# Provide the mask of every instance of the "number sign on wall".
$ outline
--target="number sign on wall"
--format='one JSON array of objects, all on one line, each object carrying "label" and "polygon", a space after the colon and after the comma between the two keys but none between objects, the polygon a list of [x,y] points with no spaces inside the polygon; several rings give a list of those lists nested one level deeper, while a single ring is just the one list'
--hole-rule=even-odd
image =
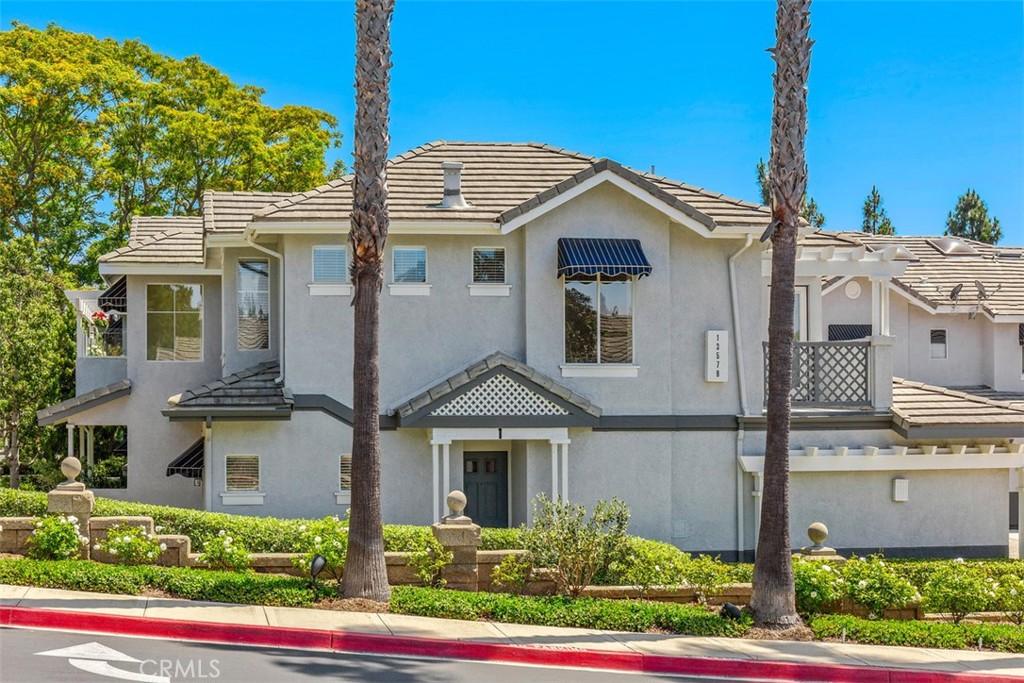
[{"label": "number sign on wall", "polygon": [[710,382],[728,382],[728,332],[720,330],[708,330],[706,334],[706,374],[705,381]]}]

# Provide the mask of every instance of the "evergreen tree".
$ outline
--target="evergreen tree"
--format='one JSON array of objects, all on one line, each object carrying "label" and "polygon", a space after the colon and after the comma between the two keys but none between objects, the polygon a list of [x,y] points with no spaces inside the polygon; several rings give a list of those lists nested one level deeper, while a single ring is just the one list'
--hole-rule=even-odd
[{"label": "evergreen tree", "polygon": [[865,201],[862,209],[863,215],[862,232],[881,235],[895,235],[895,229],[883,206],[883,200],[876,187],[872,186],[871,191]]},{"label": "evergreen tree", "polygon": [[973,189],[968,188],[966,192],[959,197],[954,210],[948,214],[945,233],[947,235],[975,240],[991,244],[995,244],[1003,237],[998,218],[989,216],[987,204]]}]

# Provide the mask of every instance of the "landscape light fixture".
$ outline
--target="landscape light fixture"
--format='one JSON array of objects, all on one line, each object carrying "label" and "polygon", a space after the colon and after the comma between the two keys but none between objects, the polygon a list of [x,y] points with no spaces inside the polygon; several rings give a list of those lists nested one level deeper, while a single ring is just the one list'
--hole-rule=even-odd
[{"label": "landscape light fixture", "polygon": [[727,601],[722,607],[720,613],[722,617],[730,619],[737,620],[742,617],[742,611],[738,606]]},{"label": "landscape light fixture", "polygon": [[311,582],[311,586],[315,586],[318,575],[322,572],[327,563],[326,558],[322,555],[318,554],[313,557],[310,568]]}]

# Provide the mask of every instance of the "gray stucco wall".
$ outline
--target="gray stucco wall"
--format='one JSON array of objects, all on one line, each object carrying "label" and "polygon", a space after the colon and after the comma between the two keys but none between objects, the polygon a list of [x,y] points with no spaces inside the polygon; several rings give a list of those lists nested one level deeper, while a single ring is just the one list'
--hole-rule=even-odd
[{"label": "gray stucco wall", "polygon": [[80,357],[76,358],[75,371],[76,395],[80,395],[111,384],[121,380],[127,377],[127,359],[123,357]]}]

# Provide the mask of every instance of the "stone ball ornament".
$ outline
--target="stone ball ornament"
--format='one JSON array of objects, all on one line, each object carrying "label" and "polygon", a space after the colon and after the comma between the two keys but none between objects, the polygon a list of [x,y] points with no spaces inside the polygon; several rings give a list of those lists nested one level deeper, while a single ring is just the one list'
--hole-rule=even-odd
[{"label": "stone ball ornament", "polygon": [[79,459],[73,456],[69,456],[62,460],[60,467],[62,472],[67,479],[68,482],[74,482],[75,480],[80,474],[82,470],[82,465]]},{"label": "stone ball ornament", "polygon": [[824,542],[828,537],[829,532],[827,526],[823,523],[819,522],[815,522],[810,524],[807,530],[807,536],[814,546],[818,547],[822,546]]},{"label": "stone ball ornament", "polygon": [[461,516],[467,505],[467,497],[461,490],[452,490],[447,497],[447,505],[453,516]]}]

